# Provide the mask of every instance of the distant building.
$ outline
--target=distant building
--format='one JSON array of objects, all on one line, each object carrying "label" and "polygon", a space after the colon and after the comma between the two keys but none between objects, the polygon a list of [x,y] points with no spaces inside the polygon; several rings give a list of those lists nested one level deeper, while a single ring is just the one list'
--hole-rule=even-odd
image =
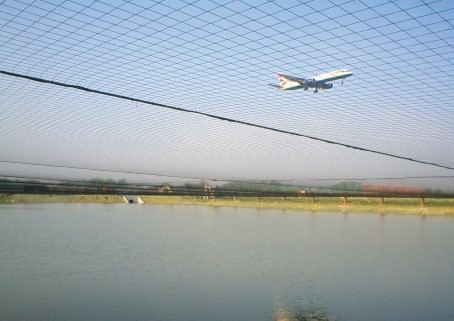
[{"label": "distant building", "polygon": [[394,194],[413,195],[419,195],[424,193],[424,189],[419,187],[394,186],[374,185],[366,184],[362,184],[361,187],[361,192],[378,193]]}]

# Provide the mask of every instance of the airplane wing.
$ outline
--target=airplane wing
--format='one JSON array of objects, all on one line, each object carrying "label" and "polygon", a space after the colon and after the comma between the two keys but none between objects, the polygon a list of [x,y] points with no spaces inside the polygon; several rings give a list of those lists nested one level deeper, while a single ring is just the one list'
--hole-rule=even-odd
[{"label": "airplane wing", "polygon": [[324,73],[318,75],[313,78],[316,82],[326,82],[333,81],[346,78],[352,75],[352,72],[348,70],[344,69],[338,69],[340,70],[336,70]]}]

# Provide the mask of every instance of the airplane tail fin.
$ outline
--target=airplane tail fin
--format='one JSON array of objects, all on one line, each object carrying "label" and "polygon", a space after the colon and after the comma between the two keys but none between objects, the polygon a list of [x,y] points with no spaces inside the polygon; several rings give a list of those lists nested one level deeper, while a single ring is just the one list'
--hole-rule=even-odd
[{"label": "airplane tail fin", "polygon": [[279,88],[277,89],[281,89],[284,88],[287,83],[289,79],[288,76],[282,73],[278,72],[277,75],[277,79],[279,83]]},{"label": "airplane tail fin", "polygon": [[282,80],[280,79],[287,80],[288,78],[288,76],[280,72],[279,71],[276,75],[278,80]]}]

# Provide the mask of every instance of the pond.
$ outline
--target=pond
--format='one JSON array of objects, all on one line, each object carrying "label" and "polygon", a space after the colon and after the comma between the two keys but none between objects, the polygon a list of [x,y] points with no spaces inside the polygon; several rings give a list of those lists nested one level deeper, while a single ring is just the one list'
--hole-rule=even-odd
[{"label": "pond", "polygon": [[193,321],[273,320],[277,310],[294,311],[316,311],[332,320],[370,320],[377,321],[452,320],[454,315],[454,218],[369,214],[318,213],[268,210],[190,206],[70,204],[44,204],[22,205],[0,205],[0,320],[17,321],[81,320],[138,321],[146,320]]}]

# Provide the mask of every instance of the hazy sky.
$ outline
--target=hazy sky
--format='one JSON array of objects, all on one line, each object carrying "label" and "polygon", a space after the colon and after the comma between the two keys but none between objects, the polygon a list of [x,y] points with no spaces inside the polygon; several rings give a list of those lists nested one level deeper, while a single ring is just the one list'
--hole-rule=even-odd
[{"label": "hazy sky", "polygon": [[[0,2],[0,69],[116,93],[241,120],[454,167],[454,3],[450,1],[192,1],[43,1],[6,1]],[[131,171],[175,176],[242,179],[283,179],[301,181],[310,178],[390,177],[436,175],[454,175],[454,171],[393,159],[319,142],[155,107],[0,75],[0,160]],[[275,73],[282,72],[303,77],[339,68],[350,68],[354,75],[332,89],[317,94],[301,91],[278,92],[267,84],[276,82]],[[49,177],[130,176],[0,163],[0,174],[28,175]],[[395,183],[450,187],[454,185],[454,179],[396,181]]]}]

